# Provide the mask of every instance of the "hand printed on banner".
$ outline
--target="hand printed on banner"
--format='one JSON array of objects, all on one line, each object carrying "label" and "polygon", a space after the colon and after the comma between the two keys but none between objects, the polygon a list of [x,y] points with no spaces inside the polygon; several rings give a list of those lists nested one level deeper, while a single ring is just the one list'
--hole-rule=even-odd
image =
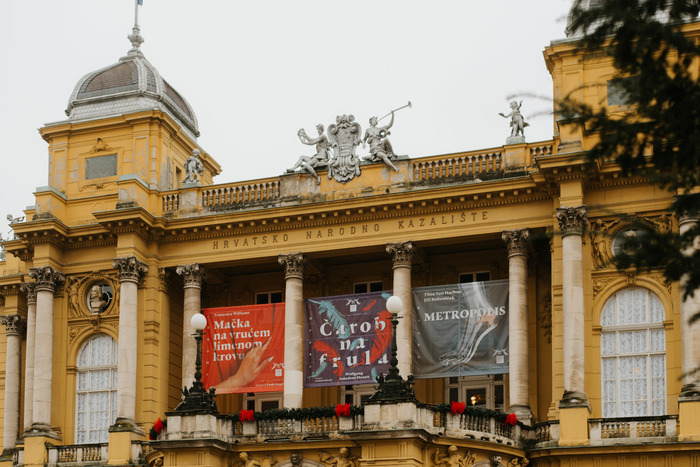
[{"label": "hand printed on banner", "polygon": [[218,394],[249,392],[264,392],[277,391],[283,389],[284,367],[284,303],[217,308],[203,310],[207,320],[203,344],[203,357],[202,380],[205,387],[215,387]]},{"label": "hand printed on banner", "polygon": [[214,386],[219,393],[233,392],[237,389],[247,386],[256,379],[270,362],[272,361],[273,357],[262,358],[270,343],[269,339],[261,346],[255,347],[248,351],[240,364],[236,373]]}]

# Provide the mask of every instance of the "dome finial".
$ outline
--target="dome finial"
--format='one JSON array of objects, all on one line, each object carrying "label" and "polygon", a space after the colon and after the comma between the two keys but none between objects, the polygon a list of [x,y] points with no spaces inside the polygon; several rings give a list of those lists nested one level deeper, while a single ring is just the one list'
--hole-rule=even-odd
[{"label": "dome finial", "polygon": [[126,37],[131,41],[132,47],[131,51],[130,49],[127,55],[132,55],[141,54],[140,46],[144,41],[143,37],[140,34],[140,29],[138,23],[138,7],[143,4],[143,0],[135,0],[135,17],[134,26],[132,29],[132,33]]}]

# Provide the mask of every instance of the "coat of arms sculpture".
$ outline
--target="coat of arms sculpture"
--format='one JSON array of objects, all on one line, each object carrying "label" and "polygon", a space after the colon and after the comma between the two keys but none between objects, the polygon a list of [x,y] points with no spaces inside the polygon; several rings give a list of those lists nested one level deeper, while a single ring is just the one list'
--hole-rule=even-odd
[{"label": "coat of arms sculpture", "polygon": [[359,157],[355,154],[355,150],[361,140],[361,127],[355,120],[353,115],[336,116],[336,123],[329,125],[327,133],[329,142],[334,151],[328,167],[328,179],[334,178],[337,182],[345,183],[360,175],[360,162]]}]

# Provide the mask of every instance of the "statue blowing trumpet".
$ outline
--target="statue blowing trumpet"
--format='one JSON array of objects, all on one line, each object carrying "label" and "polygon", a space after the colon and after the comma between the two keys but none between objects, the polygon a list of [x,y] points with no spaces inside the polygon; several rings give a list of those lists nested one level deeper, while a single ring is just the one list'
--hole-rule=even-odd
[{"label": "statue blowing trumpet", "polygon": [[409,100],[407,104],[400,107],[391,111],[387,114],[377,120],[379,121],[385,118],[390,115],[392,114],[390,113],[396,112],[404,108],[409,107],[407,108],[412,108],[412,104]]}]

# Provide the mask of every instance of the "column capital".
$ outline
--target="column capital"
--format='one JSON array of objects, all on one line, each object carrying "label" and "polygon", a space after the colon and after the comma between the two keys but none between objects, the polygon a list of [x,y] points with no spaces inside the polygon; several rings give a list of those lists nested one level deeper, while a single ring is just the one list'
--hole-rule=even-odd
[{"label": "column capital", "polygon": [[18,314],[14,314],[0,317],[0,324],[6,325],[6,330],[7,336],[18,336],[23,335],[26,329],[26,319]]},{"label": "column capital", "polygon": [[415,252],[415,248],[413,242],[409,240],[404,242],[386,243],[386,252],[392,254],[393,264],[393,268],[403,267],[411,269],[412,264],[412,258]]},{"label": "column capital", "polygon": [[32,278],[35,280],[35,291],[47,291],[53,293],[55,290],[56,286],[65,281],[65,275],[48,266],[43,266],[45,267],[30,268],[28,274]]},{"label": "column capital", "polygon": [[303,277],[304,267],[306,263],[306,258],[303,253],[291,253],[287,254],[281,254],[277,257],[280,264],[285,266],[285,279],[294,278],[302,279]]},{"label": "column capital", "polygon": [[509,257],[514,256],[527,256],[527,239],[529,236],[529,229],[525,228],[526,229],[514,230],[506,230],[502,232],[502,239],[506,244]]},{"label": "column capital", "polygon": [[177,274],[183,276],[184,284],[184,288],[194,288],[201,289],[202,283],[207,276],[207,272],[205,268],[196,262],[192,264],[182,265],[177,266],[176,271]]},{"label": "column capital", "polygon": [[684,224],[691,223],[696,223],[700,222],[700,216],[697,212],[693,212],[686,210],[679,211],[673,212],[678,221],[679,227]]},{"label": "column capital", "polygon": [[36,304],[37,300],[36,289],[36,283],[32,282],[28,282],[20,284],[20,289],[26,294],[27,300],[27,305]]},{"label": "column capital", "polygon": [[555,215],[559,223],[559,227],[562,232],[562,236],[571,235],[577,235],[582,236],[588,222],[587,217],[586,206],[580,206],[576,207],[565,207],[557,208]]},{"label": "column capital", "polygon": [[119,278],[120,282],[134,282],[138,284],[142,276],[148,272],[148,266],[133,256],[122,258],[115,258],[113,261],[113,267],[119,270]]}]

